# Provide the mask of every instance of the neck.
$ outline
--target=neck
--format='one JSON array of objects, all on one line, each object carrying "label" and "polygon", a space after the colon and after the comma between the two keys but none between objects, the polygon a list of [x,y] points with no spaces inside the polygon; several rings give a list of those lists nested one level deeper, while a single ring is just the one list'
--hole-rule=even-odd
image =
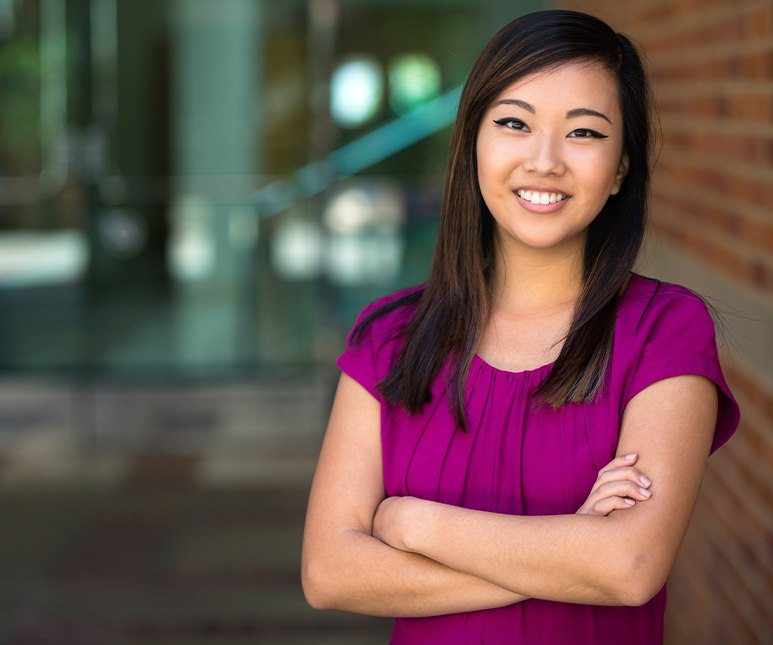
[{"label": "neck", "polygon": [[555,313],[573,305],[579,298],[582,288],[582,255],[575,252],[542,252],[542,253],[500,255],[495,263],[493,275],[493,295],[492,310],[504,314],[511,313],[521,315],[527,314]]}]

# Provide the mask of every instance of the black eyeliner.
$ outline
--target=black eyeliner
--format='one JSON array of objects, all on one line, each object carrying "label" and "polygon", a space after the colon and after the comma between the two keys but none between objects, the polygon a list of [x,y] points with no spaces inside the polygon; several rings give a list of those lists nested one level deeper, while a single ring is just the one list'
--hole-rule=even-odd
[{"label": "black eyeliner", "polygon": [[[595,131],[591,129],[585,128],[576,128],[575,130],[585,131],[590,133],[591,137],[576,137],[581,139],[586,138],[597,138],[599,139],[608,138],[609,135],[604,135]],[[501,126],[505,126],[511,122],[517,122],[526,125],[522,120],[510,117],[506,117],[498,120],[493,120],[494,123]],[[517,131],[519,129],[514,128],[509,128]]]}]

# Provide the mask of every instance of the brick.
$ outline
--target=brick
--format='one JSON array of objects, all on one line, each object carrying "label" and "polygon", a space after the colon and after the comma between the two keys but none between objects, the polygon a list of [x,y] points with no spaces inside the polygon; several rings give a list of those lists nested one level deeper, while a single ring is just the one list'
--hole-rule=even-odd
[{"label": "brick", "polygon": [[769,76],[769,71],[773,65],[770,51],[754,51],[743,54],[735,54],[731,52],[720,58],[705,60],[697,60],[679,65],[679,56],[672,57],[674,64],[667,67],[656,65],[653,74],[659,83],[663,83],[682,80],[690,80],[703,79],[710,80],[722,78],[749,79],[766,80]]},{"label": "brick", "polygon": [[[712,95],[679,98],[671,96],[655,98],[661,117],[667,120],[670,115],[710,118],[716,118],[717,126],[723,126],[731,119],[752,124],[767,124],[773,107],[773,99],[768,91],[752,91],[741,93],[731,93],[718,90]],[[762,136],[751,126],[746,136],[770,144],[770,139]],[[716,133],[709,122],[702,128],[705,137]],[[768,149],[762,151],[762,160],[769,159],[771,155]],[[717,136],[731,137],[731,134]],[[671,133],[664,131],[664,135]],[[676,88],[679,84],[673,84]]]},{"label": "brick", "polygon": [[712,190],[720,191],[729,196],[750,202],[756,205],[769,204],[769,193],[771,189],[771,181],[745,176],[738,170],[733,171],[733,164],[727,164],[727,171],[711,168],[702,168],[692,165],[689,159],[679,159],[672,157],[666,158],[665,152],[658,161],[658,171],[669,176],[683,180],[699,188],[703,186],[711,186]]},{"label": "brick", "polygon": [[[681,149],[702,153],[724,159],[735,159],[746,163],[765,164],[773,159],[772,153],[767,144],[773,142],[762,139],[759,135],[753,135],[725,134],[702,130],[688,131],[680,131],[673,128],[664,131],[664,146],[670,149]],[[676,101],[672,100],[662,102],[661,107],[664,112],[669,112],[687,114],[692,112],[690,104],[698,101]],[[717,96],[712,99],[717,102],[717,111],[720,103],[727,109],[729,103],[728,97]]]},{"label": "brick", "polygon": [[696,201],[689,195],[683,198],[661,191],[655,186],[652,191],[653,199],[653,204],[670,206],[672,211],[679,214],[680,219],[688,223],[699,225],[736,238],[759,250],[773,254],[773,221],[768,222],[749,217],[744,217],[743,212],[731,211],[719,206],[714,207],[701,203],[696,209]]},{"label": "brick", "polygon": [[718,19],[717,23],[701,26],[697,28],[667,33],[659,37],[644,40],[642,44],[645,48],[659,53],[705,45],[709,43],[719,43],[727,41],[738,41],[748,35],[749,28],[746,16],[740,15],[729,18],[722,17]]},{"label": "brick", "polygon": [[[673,242],[683,252],[766,298],[773,292],[773,221],[769,218],[773,177],[763,171],[773,166],[773,141],[767,128],[773,120],[773,93],[768,85],[773,74],[772,42],[773,4],[753,1],[729,3],[724,0],[632,0],[624,5],[608,1],[571,3],[571,8],[597,15],[641,44],[649,61],[663,130],[663,152],[655,165],[648,232]],[[722,365],[732,389],[748,412],[731,444],[710,461],[692,519],[669,580],[665,645],[687,643],[766,642],[773,617],[765,601],[773,584],[772,541],[766,518],[771,506],[771,488],[764,476],[764,465],[773,462],[773,392],[736,361]]]}]

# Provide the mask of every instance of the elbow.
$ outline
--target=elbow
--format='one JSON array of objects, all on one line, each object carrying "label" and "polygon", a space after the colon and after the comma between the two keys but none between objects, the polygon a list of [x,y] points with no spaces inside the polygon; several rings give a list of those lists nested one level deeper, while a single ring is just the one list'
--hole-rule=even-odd
[{"label": "elbow", "polygon": [[621,605],[635,607],[645,605],[658,593],[665,583],[667,576],[660,575],[660,568],[649,555],[628,558],[624,568],[622,580],[619,585],[618,597]]},{"label": "elbow", "polygon": [[307,562],[303,562],[301,569],[301,583],[304,596],[307,602],[313,609],[320,610],[325,610],[333,608],[327,598],[324,589],[325,577],[318,572],[318,567]]},{"label": "elbow", "polygon": [[651,587],[647,587],[643,585],[639,585],[638,587],[621,596],[621,604],[626,606],[637,607],[645,605],[657,594],[657,591],[652,591]]},{"label": "elbow", "polygon": [[342,560],[341,554],[347,552],[345,538],[348,530],[332,539],[324,538],[313,539],[306,538],[301,555],[301,582],[304,595],[308,604],[316,610],[337,610],[348,611],[349,601],[352,597],[350,561]]},{"label": "elbow", "polygon": [[644,586],[638,585],[624,590],[624,591],[619,594],[619,604],[624,606],[635,607],[642,606],[651,600],[654,595],[649,592]]}]

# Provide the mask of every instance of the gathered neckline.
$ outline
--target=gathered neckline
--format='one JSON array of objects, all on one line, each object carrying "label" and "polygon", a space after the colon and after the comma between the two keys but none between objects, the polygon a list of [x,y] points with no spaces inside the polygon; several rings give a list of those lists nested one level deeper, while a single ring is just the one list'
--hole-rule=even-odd
[{"label": "gathered neckline", "polygon": [[525,375],[544,371],[553,366],[557,361],[555,360],[537,367],[530,369],[515,371],[508,370],[496,367],[486,361],[476,353],[473,356],[473,360],[475,360],[484,367],[496,372],[498,372],[510,375]]}]

